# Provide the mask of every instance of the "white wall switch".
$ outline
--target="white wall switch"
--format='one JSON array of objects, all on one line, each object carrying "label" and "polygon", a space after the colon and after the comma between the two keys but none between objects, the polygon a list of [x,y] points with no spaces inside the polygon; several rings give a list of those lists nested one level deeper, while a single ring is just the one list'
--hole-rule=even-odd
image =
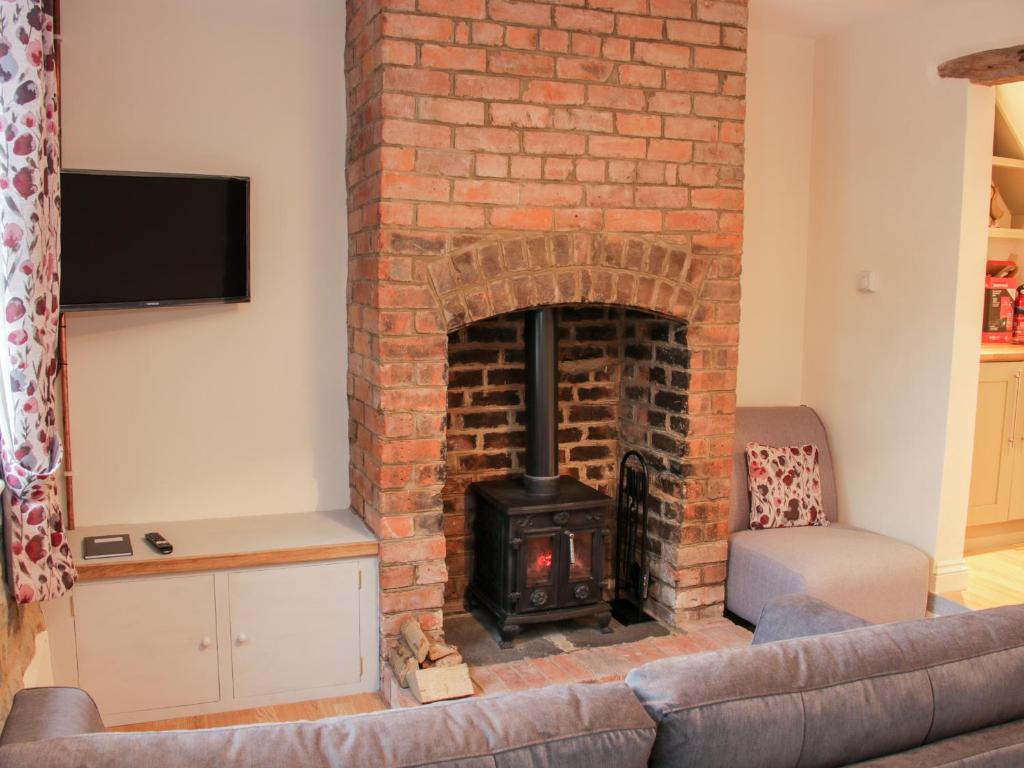
[{"label": "white wall switch", "polygon": [[876,271],[860,271],[857,277],[857,291],[864,293],[876,293],[879,289],[879,273]]}]

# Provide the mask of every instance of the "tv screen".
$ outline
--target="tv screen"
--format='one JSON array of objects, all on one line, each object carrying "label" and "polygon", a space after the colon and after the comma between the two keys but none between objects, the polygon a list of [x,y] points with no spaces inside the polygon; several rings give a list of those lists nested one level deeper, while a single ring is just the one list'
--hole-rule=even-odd
[{"label": "tv screen", "polygon": [[61,307],[64,311],[222,302],[249,301],[248,214],[249,179],[240,177],[198,176],[68,170],[61,172]]}]

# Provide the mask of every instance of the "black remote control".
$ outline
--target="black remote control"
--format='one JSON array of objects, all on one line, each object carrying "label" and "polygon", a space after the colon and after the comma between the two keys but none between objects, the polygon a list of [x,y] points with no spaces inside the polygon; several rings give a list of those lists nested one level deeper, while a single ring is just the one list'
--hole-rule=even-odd
[{"label": "black remote control", "polygon": [[172,544],[160,534],[156,532],[150,532],[145,534],[144,539],[162,554],[171,554],[173,550]]}]

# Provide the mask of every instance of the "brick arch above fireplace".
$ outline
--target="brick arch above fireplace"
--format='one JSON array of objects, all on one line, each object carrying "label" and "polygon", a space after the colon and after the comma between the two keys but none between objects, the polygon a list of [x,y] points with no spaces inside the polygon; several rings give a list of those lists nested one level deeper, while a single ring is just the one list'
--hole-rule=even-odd
[{"label": "brick arch above fireplace", "polygon": [[428,278],[449,331],[488,317],[544,305],[609,304],[651,312],[691,323],[714,318],[716,301],[738,301],[739,260],[727,254],[693,253],[683,244],[669,241],[585,233],[565,233],[489,238],[427,262]]}]

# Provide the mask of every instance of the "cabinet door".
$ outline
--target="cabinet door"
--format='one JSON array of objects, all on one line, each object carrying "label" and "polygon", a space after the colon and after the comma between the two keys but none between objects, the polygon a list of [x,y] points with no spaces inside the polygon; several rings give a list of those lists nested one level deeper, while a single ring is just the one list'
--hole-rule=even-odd
[{"label": "cabinet door", "polygon": [[211,573],[191,576],[147,578],[131,580],[79,584],[72,593],[80,686],[93,696],[103,714],[111,714],[211,702],[220,700],[214,582]]},{"label": "cabinet door", "polygon": [[360,581],[359,564],[353,561],[236,572],[229,573],[229,609],[231,630],[233,691],[236,698],[354,683],[361,678],[360,645]]},{"label": "cabinet door", "polygon": [[1013,455],[1011,474],[1012,478],[1010,499],[1007,519],[1011,521],[1024,519],[1024,365],[1022,370],[1017,401],[1015,407],[1015,416],[1011,415],[1013,435],[1012,451]]},{"label": "cabinet door", "polygon": [[1024,413],[1020,413],[1021,364],[1017,363],[982,363],[981,367],[970,492],[968,524],[974,525],[1003,522],[1009,519],[1016,445],[1014,420],[1024,419]]}]

